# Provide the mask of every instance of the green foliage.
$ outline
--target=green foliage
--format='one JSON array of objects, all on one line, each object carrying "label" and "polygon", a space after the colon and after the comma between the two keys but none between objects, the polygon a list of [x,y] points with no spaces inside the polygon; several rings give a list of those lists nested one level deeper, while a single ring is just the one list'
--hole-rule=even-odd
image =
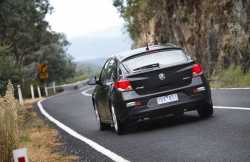
[{"label": "green foliage", "polygon": [[230,66],[229,68],[218,74],[214,76],[213,77],[211,84],[211,86],[216,88],[221,87],[249,87],[250,85],[250,73],[243,73],[240,66]]},{"label": "green foliage", "polygon": [[52,9],[48,0],[1,0],[0,3],[0,65],[0,80],[2,84],[0,82],[0,91],[6,81],[10,79],[15,83],[21,84],[25,87],[24,83],[30,83],[37,79],[37,64],[42,63],[48,64],[49,78],[49,82],[52,81],[61,82],[74,76],[75,72],[75,65],[72,60],[72,58],[67,52],[67,48],[69,43],[64,35],[60,33],[53,32],[45,18],[47,14],[51,13]]},{"label": "green foliage", "polygon": [[[126,25],[125,25],[129,34],[130,34],[131,39],[135,40],[138,39],[140,33],[142,29],[146,28],[147,24],[152,17],[153,17],[155,10],[155,9],[150,6],[156,3],[152,0],[126,0],[128,1],[120,0],[114,0],[113,3],[113,5],[117,8],[121,15],[124,19],[126,23]],[[139,13],[143,13],[144,14],[139,14]]]},{"label": "green foliage", "polygon": [[83,75],[87,77],[90,77],[99,75],[100,70],[101,72],[101,67],[98,66],[93,64],[83,63],[81,63],[77,65],[76,75],[78,76],[82,76]]},{"label": "green foliage", "polygon": [[249,28],[250,24],[250,18],[249,14],[250,2],[249,0],[239,1],[225,0],[227,1],[213,0],[208,0],[204,1],[198,0],[187,0],[189,1],[178,0],[113,0],[113,5],[119,10],[121,17],[125,20],[127,30],[134,43],[134,47],[140,47],[145,45],[146,41],[145,36],[147,35],[147,41],[152,43],[157,42],[163,43],[170,42],[185,48],[192,57],[198,62],[202,64],[205,71],[209,76],[213,74],[228,68],[232,65],[238,65],[244,73],[248,73],[250,70],[250,32]]},{"label": "green foliage", "polygon": [[3,96],[6,89],[7,82],[9,79],[15,81],[19,78],[17,71],[17,66],[14,64],[11,56],[9,56],[9,46],[5,45],[0,45],[0,95]]},{"label": "green foliage", "polygon": [[65,80],[67,81],[63,83],[69,84],[70,83],[74,83],[88,79],[88,77],[84,75],[75,75],[77,76],[73,76],[75,77],[67,80]]}]

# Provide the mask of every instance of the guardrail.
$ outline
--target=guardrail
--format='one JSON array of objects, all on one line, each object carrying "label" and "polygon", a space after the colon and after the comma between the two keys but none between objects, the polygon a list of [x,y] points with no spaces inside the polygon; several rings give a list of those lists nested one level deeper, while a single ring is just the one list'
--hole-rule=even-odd
[{"label": "guardrail", "polygon": [[[37,92],[38,98],[42,98],[42,96],[48,97],[64,91],[67,90],[75,90],[80,88],[86,85],[87,85],[88,79],[87,80],[79,81],[75,83],[66,84],[60,85],[56,85],[55,81],[54,83],[53,81],[52,86],[48,87],[46,85],[42,86],[37,85],[39,86],[34,87],[34,85],[30,85],[30,89],[32,101],[33,100],[35,99],[35,92]],[[21,105],[23,105],[24,104],[22,92],[21,87],[20,85],[17,85],[18,94],[18,98]]]},{"label": "guardrail", "polygon": [[47,87],[48,90],[51,89],[55,90],[57,88],[72,87],[75,87],[77,89],[82,87],[86,85],[88,81],[88,78],[87,80],[79,81],[75,83],[65,84],[61,85],[57,85],[57,87],[54,81],[53,86],[49,87]]}]

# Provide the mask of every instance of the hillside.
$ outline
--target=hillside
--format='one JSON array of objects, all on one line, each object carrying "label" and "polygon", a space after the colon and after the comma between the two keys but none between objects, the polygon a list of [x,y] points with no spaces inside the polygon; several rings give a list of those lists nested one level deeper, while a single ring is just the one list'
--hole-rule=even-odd
[{"label": "hillside", "polygon": [[126,22],[126,26],[129,33],[134,42],[134,47],[142,46],[146,44],[146,35],[148,35],[148,42],[172,42],[185,48],[198,62],[202,63],[206,71],[209,75],[221,72],[233,65],[240,66],[243,73],[249,72],[250,68],[250,0],[239,0],[235,1],[231,0],[175,0],[177,1],[169,0],[114,0],[114,4]]},{"label": "hillside", "polygon": [[90,76],[92,76],[98,74],[101,70],[102,67],[105,62],[106,58],[95,58],[97,59],[92,59],[84,61],[78,62],[76,63],[77,67],[76,68],[76,72],[81,75]]},{"label": "hillside", "polygon": [[103,57],[110,57],[110,56],[122,51],[130,49],[132,42],[128,35],[128,33],[122,32],[120,28],[118,26],[117,28],[113,28],[103,31],[95,33],[92,33],[84,36],[80,36],[75,38],[71,38],[69,41],[71,42],[71,46],[69,48],[69,52],[73,55],[76,60],[88,60]]}]

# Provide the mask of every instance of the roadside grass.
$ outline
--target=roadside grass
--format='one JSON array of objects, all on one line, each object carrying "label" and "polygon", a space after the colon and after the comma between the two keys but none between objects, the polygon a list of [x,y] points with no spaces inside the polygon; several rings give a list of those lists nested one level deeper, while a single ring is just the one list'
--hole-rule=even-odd
[{"label": "roadside grass", "polygon": [[17,144],[18,134],[17,121],[16,108],[15,104],[6,100],[5,98],[0,98],[0,162],[11,162],[12,160],[12,151],[17,147],[18,143]]},{"label": "roadside grass", "polygon": [[16,101],[14,97],[14,91],[13,86],[10,81],[9,81],[6,88],[7,88],[5,95],[4,97],[0,96],[0,162],[13,162],[12,151],[17,148],[18,144],[18,117],[17,113],[19,108],[19,104]]},{"label": "roadside grass", "polygon": [[26,103],[24,107],[18,112],[18,116],[19,130],[20,130],[19,135],[19,148],[26,147],[28,150],[28,155],[31,162],[66,162],[77,161],[79,158],[75,156],[71,155],[66,155],[63,153],[59,151],[61,146],[63,145],[60,141],[57,130],[53,128],[50,124],[48,124],[41,119],[39,118],[34,109],[32,101],[28,103]]},{"label": "roadside grass", "polygon": [[241,87],[250,87],[250,72],[249,72],[245,74],[242,72],[240,66],[230,66],[229,68],[218,74],[212,77],[212,82],[210,83],[211,87],[216,88],[229,88],[236,87],[234,88]]},{"label": "roadside grass", "polygon": [[76,82],[85,80],[89,77],[82,75],[78,75],[80,76],[76,76],[70,79],[66,80],[66,81],[61,83],[61,84],[65,84],[76,83]]}]

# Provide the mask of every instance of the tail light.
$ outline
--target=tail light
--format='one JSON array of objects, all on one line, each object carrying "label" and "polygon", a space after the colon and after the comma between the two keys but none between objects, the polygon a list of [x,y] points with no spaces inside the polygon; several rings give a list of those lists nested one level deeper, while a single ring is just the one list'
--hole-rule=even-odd
[{"label": "tail light", "polygon": [[192,69],[193,76],[202,75],[203,73],[203,69],[201,65],[202,64],[195,64]]},{"label": "tail light", "polygon": [[116,82],[113,84],[113,87],[120,91],[131,91],[132,89],[132,88],[131,84],[129,80],[120,80]]}]

